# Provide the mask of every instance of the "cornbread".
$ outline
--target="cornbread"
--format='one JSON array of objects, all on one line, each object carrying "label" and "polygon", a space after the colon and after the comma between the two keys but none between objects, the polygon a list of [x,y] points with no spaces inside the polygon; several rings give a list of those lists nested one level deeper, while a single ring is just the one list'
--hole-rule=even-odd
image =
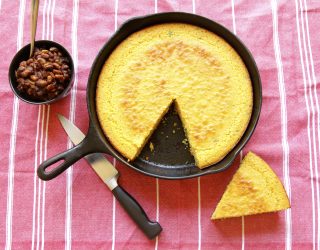
[{"label": "cornbread", "polygon": [[285,209],[290,208],[290,205],[288,197],[282,184],[276,175],[267,163],[259,157],[250,151],[243,160],[239,168],[233,177],[216,208],[211,218],[212,219],[218,219],[264,213],[269,212],[273,212]]},{"label": "cornbread", "polygon": [[202,168],[218,162],[237,144],[244,132],[250,119],[252,108],[252,88],[250,78],[246,67],[238,54],[228,43],[215,34],[197,26],[179,23],[168,23],[148,27],[131,35],[118,45],[106,61],[102,69],[98,80],[96,94],[96,104],[99,121],[104,132],[114,147],[122,154],[130,160],[134,160],[140,152],[171,104],[173,103],[181,119],[197,166]]}]

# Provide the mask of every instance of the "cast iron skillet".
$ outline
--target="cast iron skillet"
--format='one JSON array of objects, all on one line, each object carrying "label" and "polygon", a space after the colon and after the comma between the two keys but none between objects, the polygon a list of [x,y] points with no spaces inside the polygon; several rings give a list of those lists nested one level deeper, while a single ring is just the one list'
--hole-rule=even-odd
[{"label": "cast iron skillet", "polygon": [[[38,176],[44,180],[49,180],[56,177],[81,158],[88,154],[98,152],[106,153],[115,157],[119,161],[128,166],[140,172],[150,176],[169,179],[181,179],[199,176],[223,171],[231,165],[235,158],[250,138],[256,126],[260,114],[262,99],[262,94],[260,78],[258,70],[252,55],[240,40],[226,28],[215,22],[204,17],[192,14],[179,12],[171,12],[155,14],[134,18],[123,24],[119,29],[103,47],[97,56],[92,66],[88,81],[87,90],[87,102],[90,120],[90,123],[86,138],[78,145],[66,151],[47,160],[40,165],[38,169]],[[251,78],[253,89],[253,112],[248,127],[239,142],[222,161],[204,169],[200,169],[195,166],[194,161],[187,147],[182,142],[184,135],[180,120],[174,112],[169,112],[165,118],[166,121],[161,123],[150,139],[154,147],[154,151],[151,152],[147,143],[144,149],[136,160],[132,162],[128,162],[111,144],[105,136],[100,126],[97,116],[95,101],[97,81],[102,67],[108,57],[117,46],[132,33],[152,25],[170,22],[176,22],[192,24],[206,29],[215,33],[226,40],[238,53],[244,62],[249,72]],[[46,168],[62,160],[61,164],[50,170]]]}]

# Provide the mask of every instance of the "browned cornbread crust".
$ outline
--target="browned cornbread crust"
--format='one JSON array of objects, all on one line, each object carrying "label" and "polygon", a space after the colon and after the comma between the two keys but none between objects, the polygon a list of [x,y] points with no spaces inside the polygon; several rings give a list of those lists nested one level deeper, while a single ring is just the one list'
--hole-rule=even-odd
[{"label": "browned cornbread crust", "polygon": [[115,148],[122,154],[130,160],[135,159],[167,110],[170,104],[174,101],[186,131],[192,153],[198,167],[202,168],[218,162],[234,147],[243,134],[250,119],[252,108],[252,88],[250,78],[246,68],[240,57],[230,45],[218,36],[204,29],[191,25],[179,23],[167,23],[153,26],[134,33],[122,42],[112,53],[103,67],[97,84],[96,101],[98,117],[103,130]]},{"label": "browned cornbread crust", "polygon": [[289,208],[290,206],[289,200],[285,190],[280,180],[266,162],[250,151],[243,160],[239,168],[233,177],[217,206],[213,214],[211,219],[218,219],[256,214],[269,212],[273,212]]}]

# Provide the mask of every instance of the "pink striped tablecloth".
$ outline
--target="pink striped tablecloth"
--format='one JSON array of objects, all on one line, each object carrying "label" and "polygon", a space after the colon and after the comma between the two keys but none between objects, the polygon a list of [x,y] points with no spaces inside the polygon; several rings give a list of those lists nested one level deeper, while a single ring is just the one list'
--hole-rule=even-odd
[{"label": "pink striped tablecloth", "polygon": [[[8,66],[15,52],[29,42],[30,16],[30,0],[0,0],[0,118],[0,247],[7,249],[190,249],[320,249],[320,217],[319,172],[318,168],[320,145],[319,83],[320,79],[320,2],[316,0],[271,0],[267,1],[247,0],[230,0],[226,1],[210,0],[154,0],[94,0],[41,0],[39,11],[37,39],[52,39],[64,45],[71,53],[75,62],[76,76],[72,93],[64,100],[50,106],[32,106],[17,100],[11,91],[8,82]],[[239,158],[233,166],[223,173],[181,181],[158,180],[145,176],[114,162],[121,174],[121,183],[141,204],[151,218],[158,219],[164,229],[159,238],[150,241],[141,233],[87,164],[82,160],[64,174],[49,182],[41,182],[36,175],[36,168],[43,160],[70,147],[68,140],[57,120],[56,114],[61,113],[73,120],[84,132],[89,127],[85,100],[87,79],[91,65],[99,49],[125,20],[135,16],[167,11],[181,11],[195,13],[208,17],[226,26],[241,38],[253,54],[261,74],[263,89],[263,106],[259,123],[253,136],[244,151],[252,150],[263,157],[270,164],[281,179],[291,199],[292,209],[282,212],[211,222],[210,216],[225,188],[238,166]]]}]

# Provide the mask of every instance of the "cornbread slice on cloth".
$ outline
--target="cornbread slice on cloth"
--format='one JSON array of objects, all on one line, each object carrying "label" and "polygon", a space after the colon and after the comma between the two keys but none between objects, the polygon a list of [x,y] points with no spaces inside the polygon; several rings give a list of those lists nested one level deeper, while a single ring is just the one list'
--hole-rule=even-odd
[{"label": "cornbread slice on cloth", "polygon": [[273,212],[290,208],[290,205],[288,197],[282,183],[267,163],[262,159],[250,151],[242,161],[239,168],[233,177],[216,208],[211,218],[212,219],[219,219],[264,213],[269,212]]},{"label": "cornbread slice on cloth", "polygon": [[235,50],[225,41],[220,37],[202,28],[188,24],[176,23],[169,23],[148,27],[133,34],[123,41],[112,53],[103,67],[97,84],[96,99],[97,112],[102,129],[114,147],[130,160],[134,160],[138,155],[168,109],[170,105],[174,102],[186,132],[192,153],[199,168],[207,167],[220,161],[231,151],[241,138],[246,129],[251,116],[253,102],[251,80],[245,65]]}]

